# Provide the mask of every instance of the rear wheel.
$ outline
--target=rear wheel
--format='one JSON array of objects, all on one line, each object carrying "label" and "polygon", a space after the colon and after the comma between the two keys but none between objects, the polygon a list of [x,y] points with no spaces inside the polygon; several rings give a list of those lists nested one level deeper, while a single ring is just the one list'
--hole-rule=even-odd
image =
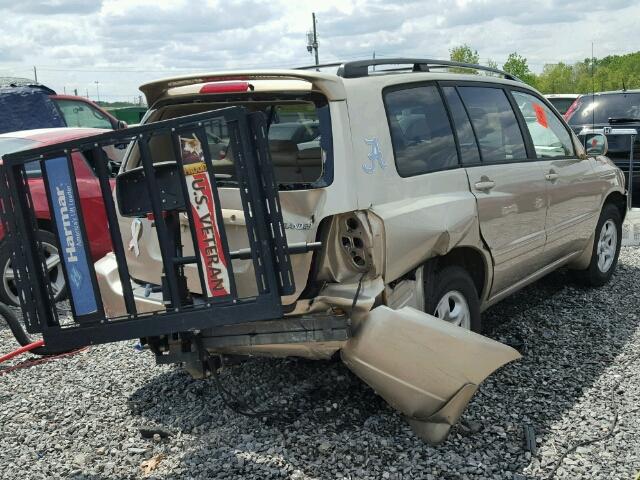
[{"label": "rear wheel", "polygon": [[425,279],[425,312],[454,325],[477,332],[481,331],[480,304],[475,284],[467,271],[460,266],[448,266]]},{"label": "rear wheel", "polygon": [[[42,244],[46,260],[47,269],[50,283],[56,301],[62,299],[65,293],[65,282],[62,270],[61,261],[56,244],[55,238],[53,234],[44,230],[39,230],[37,234]],[[8,305],[15,306],[19,306],[18,292],[14,278],[14,273],[11,262],[11,252],[8,243],[4,241],[0,247],[0,264],[2,275],[2,281],[0,284],[0,301]]]},{"label": "rear wheel", "polygon": [[587,285],[596,287],[601,286],[608,282],[615,270],[617,263],[620,250],[622,231],[622,219],[618,208],[611,204],[606,204],[603,209],[596,227],[594,244],[590,263],[587,269],[576,272],[577,278]]}]

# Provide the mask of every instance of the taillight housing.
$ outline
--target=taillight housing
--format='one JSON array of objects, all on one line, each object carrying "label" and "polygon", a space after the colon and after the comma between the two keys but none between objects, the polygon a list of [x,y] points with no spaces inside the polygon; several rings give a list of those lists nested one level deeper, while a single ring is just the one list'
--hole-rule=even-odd
[{"label": "taillight housing", "polygon": [[208,83],[202,86],[199,93],[204,94],[214,94],[235,93],[246,92],[252,89],[250,83],[245,81],[223,81],[217,82]]}]

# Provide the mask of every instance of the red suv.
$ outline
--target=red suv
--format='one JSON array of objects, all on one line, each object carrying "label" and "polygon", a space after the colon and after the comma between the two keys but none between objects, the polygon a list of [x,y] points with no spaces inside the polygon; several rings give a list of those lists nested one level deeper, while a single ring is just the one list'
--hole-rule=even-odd
[{"label": "red suv", "polygon": [[[91,253],[94,261],[99,259],[112,249],[107,226],[106,215],[98,181],[94,170],[93,161],[90,154],[72,153],[72,157]],[[29,185],[35,208],[38,226],[38,234],[44,246],[51,285],[57,299],[63,298],[65,291],[65,281],[61,269],[61,265],[46,198],[43,181],[39,165],[35,164],[27,164],[26,168],[29,179]],[[75,139],[107,131],[103,129],[85,128],[53,128],[30,130],[0,134],[0,156],[18,150],[43,146],[53,143]],[[18,305],[17,291],[13,281],[14,274],[11,264],[11,250],[4,240],[4,231],[0,224],[0,271],[2,278],[0,285],[0,301],[10,305]],[[114,149],[106,153],[113,160],[112,169],[115,175],[123,151]]]}]

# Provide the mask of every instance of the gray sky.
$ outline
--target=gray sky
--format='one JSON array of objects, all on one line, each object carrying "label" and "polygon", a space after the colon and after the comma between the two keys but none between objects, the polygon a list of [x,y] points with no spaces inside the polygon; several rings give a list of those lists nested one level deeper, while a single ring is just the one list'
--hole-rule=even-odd
[{"label": "gray sky", "polygon": [[311,11],[317,13],[321,62],[369,58],[375,49],[377,57],[406,56],[448,58],[450,48],[465,42],[479,51],[482,63],[492,58],[501,66],[509,52],[516,51],[526,57],[533,71],[540,71],[545,63],[574,62],[590,56],[593,40],[596,56],[627,53],[638,49],[640,44],[640,0],[545,0],[433,0],[429,1],[335,0],[312,1],[300,0],[243,1],[87,0],[0,0],[0,76],[33,77],[33,65],[37,66],[39,80],[61,93],[74,91],[96,99],[98,87],[101,100],[131,100],[139,94],[138,85],[147,81],[176,74],[244,67],[286,67],[311,64],[314,59],[306,51],[306,33],[311,27]]}]

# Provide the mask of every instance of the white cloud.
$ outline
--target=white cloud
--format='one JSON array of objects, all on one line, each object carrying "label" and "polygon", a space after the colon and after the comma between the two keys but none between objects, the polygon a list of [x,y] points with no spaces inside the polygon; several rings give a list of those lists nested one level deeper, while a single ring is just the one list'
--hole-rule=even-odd
[{"label": "white cloud", "polygon": [[484,63],[489,57],[501,64],[510,52],[517,51],[527,58],[534,70],[540,70],[545,63],[582,60],[590,55],[592,40],[598,56],[632,51],[640,42],[637,20],[640,16],[640,3],[632,0],[578,0],[533,2],[526,0],[400,0],[393,2],[382,0],[326,0],[320,4],[310,0],[208,0],[106,0],[102,1],[62,0],[0,1],[0,75],[30,76],[33,64],[37,66],[40,80],[60,92],[78,90],[96,97],[98,80],[102,99],[113,100],[120,96],[136,97],[138,85],[156,78],[181,73],[242,67],[275,67],[310,64],[313,58],[306,51],[306,31],[311,28],[311,11],[317,12],[321,62],[369,57],[375,51],[377,56],[448,57],[449,48],[466,42],[478,51]]}]

